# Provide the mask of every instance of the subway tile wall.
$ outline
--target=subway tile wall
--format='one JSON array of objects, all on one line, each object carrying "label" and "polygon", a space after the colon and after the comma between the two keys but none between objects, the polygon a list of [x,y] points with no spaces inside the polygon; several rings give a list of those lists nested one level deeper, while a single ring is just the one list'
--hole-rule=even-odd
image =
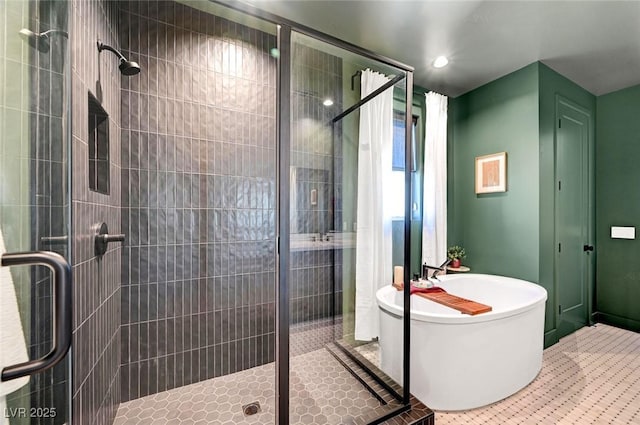
[{"label": "subway tile wall", "polygon": [[[335,230],[333,224],[334,196],[332,189],[334,169],[341,156],[341,149],[334,149],[331,120],[342,111],[342,59],[304,44],[304,39],[293,38],[292,59],[293,66],[291,71],[292,103],[291,165],[295,170],[295,192],[296,209],[291,229],[292,233],[316,233],[325,234],[330,230]],[[328,107],[322,104],[328,99],[334,103]],[[312,202],[311,190],[316,191],[315,202]],[[340,138],[338,133],[334,140],[339,143]]]},{"label": "subway tile wall", "polygon": [[122,81],[122,229],[130,237],[122,258],[122,339],[121,370],[123,401],[263,364],[274,360],[275,218],[275,124],[276,62],[269,50],[277,45],[275,37],[173,2],[122,2],[120,15],[122,44],[126,55],[138,61],[143,69],[139,77]]},{"label": "subway tile wall", "polygon": [[[130,238],[123,252],[121,353],[122,401],[270,362],[274,357],[275,221],[275,114],[276,62],[269,52],[276,44],[275,37],[173,2],[122,2],[120,39],[126,55],[138,60],[143,70],[139,79],[122,80],[122,227]],[[299,193],[317,192],[319,201],[312,204],[307,196],[298,197],[295,226],[303,233],[325,233],[333,228],[331,189],[334,167],[330,120],[341,109],[342,60],[303,45],[294,53],[294,134],[292,164],[297,170]],[[303,332],[305,344],[291,349],[297,354],[317,348],[334,338],[327,330],[334,305],[341,309],[341,290],[333,250],[292,252],[291,309],[293,332]],[[329,110],[321,104],[328,96],[333,98],[336,106]],[[311,133],[303,126],[313,121]]]},{"label": "subway tile wall", "polygon": [[[120,319],[121,295],[120,290],[121,244],[110,244],[107,253],[100,259],[94,255],[94,225],[100,222],[108,223],[110,233],[120,233],[120,97],[121,77],[118,67],[119,60],[109,52],[97,53],[97,39],[118,49],[118,2],[102,0],[72,1],[72,29],[71,33],[73,94],[72,121],[72,237],[74,293],[73,376],[73,421],[77,424],[112,424],[120,399]],[[89,190],[88,151],[88,95],[89,91],[97,98],[109,116],[111,193],[106,195]]]}]

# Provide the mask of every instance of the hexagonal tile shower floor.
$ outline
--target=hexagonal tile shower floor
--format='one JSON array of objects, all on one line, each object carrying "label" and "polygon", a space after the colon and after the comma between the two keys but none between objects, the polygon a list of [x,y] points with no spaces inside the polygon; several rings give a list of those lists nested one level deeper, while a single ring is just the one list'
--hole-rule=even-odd
[{"label": "hexagonal tile shower floor", "polygon": [[[114,425],[213,424],[225,425],[274,423],[274,363],[144,397],[121,404]],[[291,424],[350,424],[367,412],[381,405],[325,348],[291,358]],[[261,406],[261,412],[251,416],[244,416],[242,406],[257,400]]]}]

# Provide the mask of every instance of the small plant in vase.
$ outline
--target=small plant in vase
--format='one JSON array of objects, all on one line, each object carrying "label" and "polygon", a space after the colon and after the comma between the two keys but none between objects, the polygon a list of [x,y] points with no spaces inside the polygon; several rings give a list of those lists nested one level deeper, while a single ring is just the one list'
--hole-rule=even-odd
[{"label": "small plant in vase", "polygon": [[461,261],[466,255],[465,249],[463,247],[455,245],[448,248],[447,253],[448,258],[452,260],[450,264],[452,268],[461,268]]}]

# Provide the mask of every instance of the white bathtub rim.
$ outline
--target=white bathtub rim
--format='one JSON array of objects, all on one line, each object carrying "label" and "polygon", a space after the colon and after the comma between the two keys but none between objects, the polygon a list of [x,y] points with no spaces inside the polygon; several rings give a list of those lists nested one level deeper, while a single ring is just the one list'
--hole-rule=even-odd
[{"label": "white bathtub rim", "polygon": [[[501,319],[524,313],[535,308],[537,306],[546,302],[548,295],[546,289],[537,284],[519,279],[495,275],[479,274],[468,274],[464,275],[447,275],[439,278],[444,281],[454,279],[469,279],[478,278],[482,280],[496,279],[501,280],[514,281],[537,291],[537,297],[532,297],[531,302],[519,305],[515,308],[498,312],[494,311],[473,315],[463,314],[451,308],[451,313],[444,314],[419,312],[412,308],[411,315],[411,319],[424,322],[439,323],[454,325],[463,324],[487,322]],[[397,317],[403,317],[403,309],[399,306],[387,299],[397,293],[397,289],[389,285],[378,290],[376,294],[376,299],[379,307],[386,312]],[[434,301],[424,300],[428,302]]]}]

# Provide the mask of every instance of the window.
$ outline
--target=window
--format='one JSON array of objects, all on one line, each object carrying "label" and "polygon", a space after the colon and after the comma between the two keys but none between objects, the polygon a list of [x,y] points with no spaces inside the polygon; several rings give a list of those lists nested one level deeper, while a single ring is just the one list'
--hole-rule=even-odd
[{"label": "window", "polygon": [[[392,198],[392,217],[400,219],[404,217],[405,213],[404,209],[405,203],[405,182],[404,178],[405,164],[405,114],[398,111],[394,112],[393,127],[393,153],[392,166],[393,168],[391,184],[394,189],[390,191]],[[412,152],[413,150],[411,169],[412,172],[416,171],[417,160],[415,155],[416,149],[416,131],[418,116],[412,116]]]}]

